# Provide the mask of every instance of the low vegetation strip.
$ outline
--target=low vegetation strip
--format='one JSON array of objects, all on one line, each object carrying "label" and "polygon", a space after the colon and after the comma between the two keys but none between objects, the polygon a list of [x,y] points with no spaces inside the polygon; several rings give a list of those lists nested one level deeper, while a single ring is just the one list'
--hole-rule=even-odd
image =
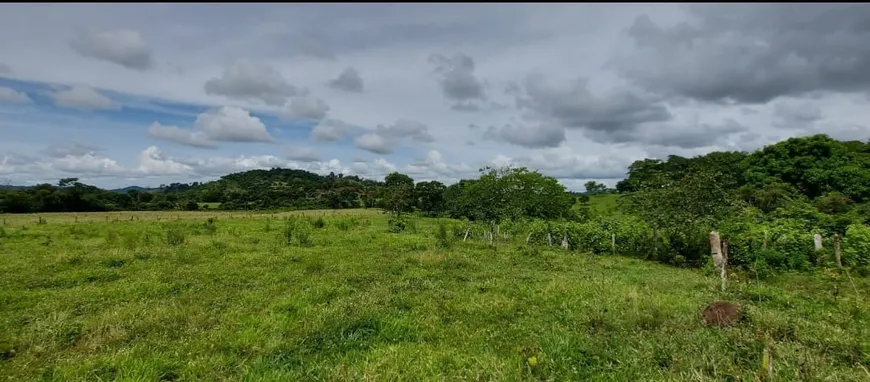
[{"label": "low vegetation strip", "polygon": [[[868,279],[830,268],[797,273],[783,271],[760,281],[747,272],[735,272],[724,293],[711,271],[663,265],[635,258],[562,249],[558,243],[526,242],[523,234],[497,235],[491,243],[479,228],[457,220],[403,216],[404,229],[389,234],[389,216],[357,210],[334,216],[319,212],[250,215],[242,212],[217,215],[165,212],[132,219],[124,212],[116,220],[97,215],[72,214],[44,216],[42,225],[34,216],[8,215],[0,239],[0,372],[11,380],[442,380],[446,379],[505,380],[749,380],[771,378],[778,380],[867,380],[870,363]],[[741,306],[739,321],[725,327],[706,327],[700,313],[714,301],[731,301]]]}]

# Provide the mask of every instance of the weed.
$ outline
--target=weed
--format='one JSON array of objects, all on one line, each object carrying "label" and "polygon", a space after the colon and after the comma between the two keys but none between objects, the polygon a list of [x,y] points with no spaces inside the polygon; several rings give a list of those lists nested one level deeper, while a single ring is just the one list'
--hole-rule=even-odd
[{"label": "weed", "polygon": [[439,221],[438,227],[438,231],[436,233],[436,245],[440,248],[446,249],[452,247],[452,239],[450,235],[448,235],[447,226],[443,221]]}]

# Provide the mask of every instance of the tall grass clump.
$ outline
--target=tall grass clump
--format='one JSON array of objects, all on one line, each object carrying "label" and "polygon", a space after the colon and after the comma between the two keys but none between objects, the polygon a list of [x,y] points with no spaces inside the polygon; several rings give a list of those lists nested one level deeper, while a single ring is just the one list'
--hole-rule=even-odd
[{"label": "tall grass clump", "polygon": [[168,245],[173,246],[178,246],[184,243],[186,238],[184,232],[178,228],[174,227],[167,227],[165,230],[164,242]]},{"label": "tall grass clump", "polygon": [[217,229],[215,222],[216,218],[211,217],[209,218],[208,218],[203,226],[204,229],[207,234],[213,235],[216,233]]},{"label": "tall grass clump", "polygon": [[286,245],[310,246],[314,245],[311,239],[311,225],[304,221],[294,218],[288,218],[285,223],[282,235],[283,240]]},{"label": "tall grass clump", "polygon": [[439,221],[438,228],[435,235],[436,241],[436,245],[437,247],[446,249],[452,247],[452,236],[448,234],[447,224],[443,221]]},{"label": "tall grass clump", "polygon": [[321,229],[325,227],[326,225],[325,221],[324,221],[323,217],[318,217],[318,218],[312,221],[311,224],[314,228]]}]

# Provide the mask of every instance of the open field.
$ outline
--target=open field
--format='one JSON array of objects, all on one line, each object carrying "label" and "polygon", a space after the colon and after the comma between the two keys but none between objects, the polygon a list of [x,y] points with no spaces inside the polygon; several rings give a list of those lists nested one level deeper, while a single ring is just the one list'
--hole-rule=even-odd
[{"label": "open field", "polygon": [[[719,292],[717,280],[697,269],[681,269],[619,256],[595,256],[546,247],[525,247],[520,239],[492,246],[482,241],[454,238],[448,249],[436,245],[437,219],[420,219],[402,234],[387,233],[386,217],[373,210],[338,210],[273,214],[220,212],[148,212],[4,215],[0,240],[0,376],[13,380],[472,380],[765,380],[762,359],[766,348],[771,353],[774,380],[870,380],[870,279],[831,272],[781,275],[762,282],[742,278],[732,279],[727,292]],[[744,306],[744,318],[735,328],[704,328],[697,313],[717,298],[735,301]],[[284,217],[303,215],[310,226],[310,245],[287,243]],[[324,226],[319,229],[307,221],[323,215]]]}]

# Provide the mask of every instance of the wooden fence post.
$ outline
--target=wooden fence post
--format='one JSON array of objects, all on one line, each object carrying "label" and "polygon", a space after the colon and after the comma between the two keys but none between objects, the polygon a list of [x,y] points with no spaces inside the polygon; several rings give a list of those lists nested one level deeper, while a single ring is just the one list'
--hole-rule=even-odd
[{"label": "wooden fence post", "polygon": [[838,234],[835,234],[833,238],[833,247],[835,259],[836,262],[838,267],[842,267],[841,257],[840,246],[840,238]]},{"label": "wooden fence post", "polygon": [[814,234],[814,240],[815,250],[818,251],[823,249],[821,234]]},{"label": "wooden fence post", "polygon": [[721,283],[721,288],[724,292],[726,285],[726,272],[725,268],[726,264],[726,261],[722,253],[722,244],[718,232],[712,230],[710,233],[711,257],[712,256],[714,264],[719,274],[720,279]]},{"label": "wooden fence post", "polygon": [[766,249],[767,248],[768,240],[768,233],[765,229],[764,233],[764,237],[763,242],[762,249]]},{"label": "wooden fence post", "polygon": [[611,244],[612,254],[615,255],[616,255],[616,237],[615,233],[612,233],[611,238]]}]

